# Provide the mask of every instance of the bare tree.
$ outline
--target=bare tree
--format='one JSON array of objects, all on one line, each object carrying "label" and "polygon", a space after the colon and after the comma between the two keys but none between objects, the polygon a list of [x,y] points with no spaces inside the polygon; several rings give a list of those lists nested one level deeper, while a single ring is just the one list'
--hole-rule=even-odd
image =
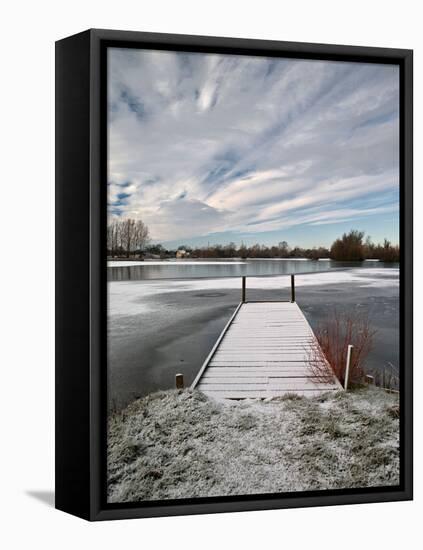
[{"label": "bare tree", "polygon": [[149,240],[149,232],[148,227],[140,220],[136,220],[134,228],[134,244],[136,249],[143,250]]},{"label": "bare tree", "polygon": [[107,225],[107,250],[111,252],[110,253],[113,257],[113,223]]},{"label": "bare tree", "polygon": [[111,255],[115,256],[119,254],[119,250],[121,247],[121,242],[120,238],[121,230],[121,224],[118,220],[114,220],[108,224],[107,231],[107,248]]},{"label": "bare tree", "polygon": [[133,250],[134,244],[134,235],[135,221],[129,218],[121,221],[121,241],[122,247],[125,252],[127,258],[129,258],[131,250]]},{"label": "bare tree", "polygon": [[149,231],[147,226],[140,220],[129,219],[118,220],[114,220],[107,226],[107,247],[112,256],[120,255],[125,252],[126,257],[129,257],[131,253],[138,249],[141,250],[145,247],[149,239]]}]

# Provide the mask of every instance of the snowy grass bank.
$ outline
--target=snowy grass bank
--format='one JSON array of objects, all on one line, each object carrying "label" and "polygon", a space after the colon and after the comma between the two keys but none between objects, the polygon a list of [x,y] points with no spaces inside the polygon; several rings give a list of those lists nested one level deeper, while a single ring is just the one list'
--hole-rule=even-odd
[{"label": "snowy grass bank", "polygon": [[199,392],[190,390],[158,392],[136,401],[121,413],[112,416],[109,423],[108,448],[109,502],[252,494],[294,491],[397,485],[399,481],[399,437],[398,396],[372,387],[347,393],[326,394],[318,398],[299,398],[294,396],[263,401],[245,401],[222,403],[212,401]]}]

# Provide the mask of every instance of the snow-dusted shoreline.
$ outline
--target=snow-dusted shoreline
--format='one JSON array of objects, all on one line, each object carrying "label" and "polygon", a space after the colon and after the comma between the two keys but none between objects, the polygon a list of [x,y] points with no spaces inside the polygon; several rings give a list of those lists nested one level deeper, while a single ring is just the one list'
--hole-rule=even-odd
[{"label": "snow-dusted shoreline", "polygon": [[[252,261],[271,261],[312,262],[309,258],[245,258],[247,259],[235,258],[226,260],[216,259],[205,260],[201,259],[190,260],[174,258],[176,259],[156,260],[149,260],[149,259],[137,261],[138,260],[107,260],[107,267],[123,267],[142,266],[146,267],[150,266],[183,265],[195,265],[199,266],[210,265],[242,265]],[[330,258],[322,258],[321,261],[331,262]]]},{"label": "snow-dusted shoreline", "polygon": [[[173,266],[178,265],[182,266],[185,265],[191,266],[195,265],[199,266],[210,265],[244,265],[250,262],[313,262],[313,260],[306,258],[245,258],[247,259],[235,258],[226,260],[216,259],[205,260],[201,259],[190,260],[176,259],[156,260],[149,260],[149,259],[137,261],[138,260],[107,260],[107,267],[115,268],[118,267],[126,267],[141,266],[145,267],[152,266],[165,266],[169,265]],[[331,258],[319,258],[318,261],[323,262],[331,262]],[[381,262],[377,259],[367,259],[363,262]]]},{"label": "snow-dusted shoreline", "polygon": [[107,267],[113,267],[111,268],[122,267],[126,267],[141,266],[145,267],[152,266],[181,266],[186,265],[190,266],[197,265],[195,266],[214,265],[242,265],[247,262],[241,260],[225,261],[217,261],[187,260],[175,259],[173,260],[161,260],[125,261],[118,261],[108,260]]},{"label": "snow-dusted shoreline", "polygon": [[399,481],[399,440],[398,397],[375,387],[352,392],[339,392],[315,398],[280,398],[269,401],[247,401],[220,403],[210,400],[198,391],[169,391],[152,394],[131,404],[125,411],[110,418],[108,441],[108,497],[110,502],[235,495],[397,485]]}]

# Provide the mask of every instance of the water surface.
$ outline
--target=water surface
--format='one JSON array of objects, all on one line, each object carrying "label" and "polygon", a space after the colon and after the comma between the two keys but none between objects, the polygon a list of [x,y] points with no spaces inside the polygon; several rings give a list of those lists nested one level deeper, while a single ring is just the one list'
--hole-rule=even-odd
[{"label": "water surface", "polygon": [[108,262],[107,272],[109,281],[131,281],[151,279],[202,278],[251,276],[269,276],[289,274],[311,273],[322,272],[334,269],[388,267],[398,267],[398,264],[387,264],[375,261],[353,262],[340,262],[329,260],[320,260],[316,261],[304,259],[251,259],[245,260],[237,259],[235,260],[202,260],[146,261],[142,262],[132,261],[116,261]]}]

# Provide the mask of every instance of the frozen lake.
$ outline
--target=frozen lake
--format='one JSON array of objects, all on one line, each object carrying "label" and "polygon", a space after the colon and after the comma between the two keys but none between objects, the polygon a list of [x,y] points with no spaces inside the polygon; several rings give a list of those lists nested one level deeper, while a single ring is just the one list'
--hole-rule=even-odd
[{"label": "frozen lake", "polygon": [[321,260],[315,261],[300,258],[296,259],[252,259],[244,260],[240,259],[228,260],[188,260],[142,261],[108,261],[108,281],[132,281],[150,279],[200,278],[251,276],[272,276],[280,274],[301,273],[316,273],[336,269],[361,267],[362,268],[385,267],[393,267],[393,264],[384,264],[380,262],[370,260],[359,263],[355,262],[338,262],[330,260]]},{"label": "frozen lake", "polygon": [[[110,267],[108,288],[109,332],[108,367],[109,405],[120,408],[135,398],[157,390],[174,387],[175,373],[184,373],[186,386],[191,383],[240,299],[241,275],[250,275],[247,280],[247,298],[264,300],[289,299],[290,278],[283,273],[296,272],[296,299],[314,329],[333,309],[366,312],[377,332],[368,365],[369,369],[380,369],[390,362],[399,367],[399,267],[387,267],[380,263],[365,262],[365,267],[337,270],[343,266],[331,261],[328,272],[328,262],[256,260],[245,263],[221,262],[188,263],[184,265],[150,265],[146,262],[141,265]],[[171,278],[169,271],[178,270],[177,280]],[[160,273],[160,277],[154,278],[150,270]],[[221,276],[231,270],[232,277]]]}]

